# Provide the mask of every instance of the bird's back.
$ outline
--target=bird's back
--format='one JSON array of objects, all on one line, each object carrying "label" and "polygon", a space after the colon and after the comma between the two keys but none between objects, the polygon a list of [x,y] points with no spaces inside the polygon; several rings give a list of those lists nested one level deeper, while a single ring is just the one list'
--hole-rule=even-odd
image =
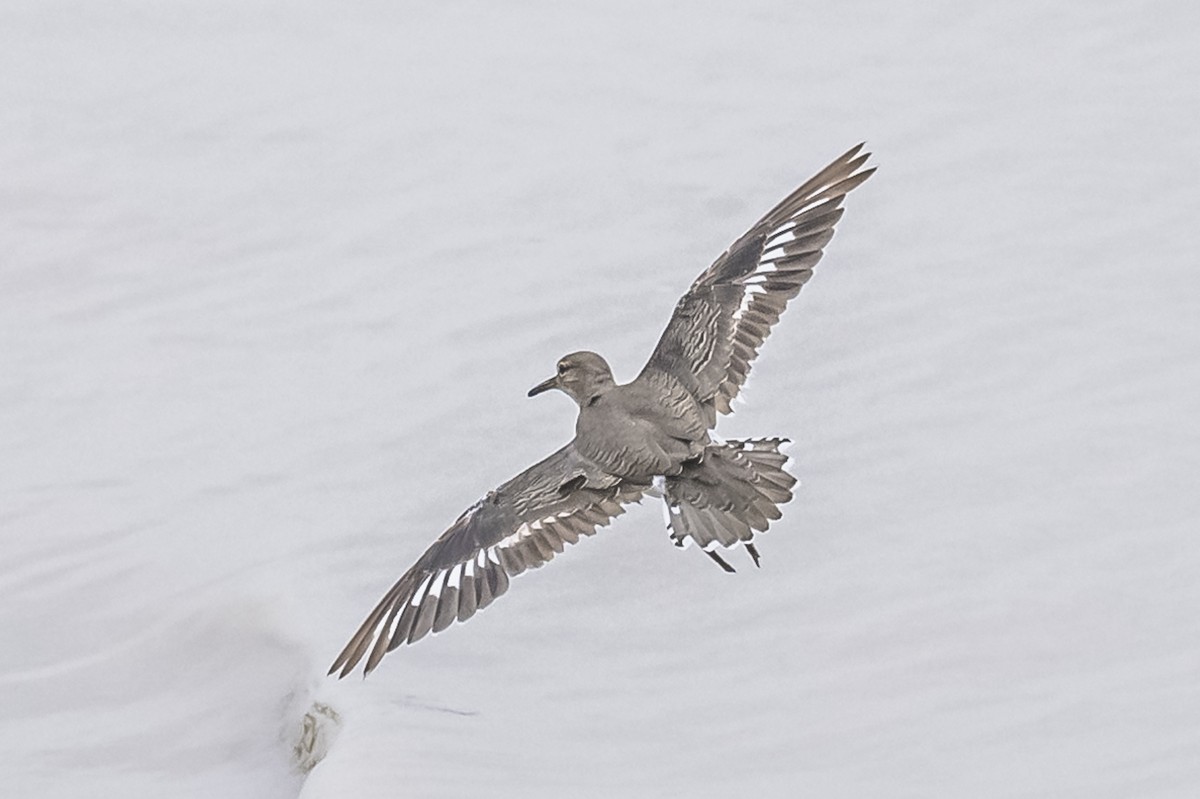
[{"label": "bird's back", "polygon": [[581,406],[576,426],[575,448],[610,474],[638,483],[649,483],[655,476],[677,474],[683,462],[698,455],[708,441],[707,414],[693,395],[668,375],[664,375],[660,385],[650,381],[639,381],[615,387],[592,403]]}]

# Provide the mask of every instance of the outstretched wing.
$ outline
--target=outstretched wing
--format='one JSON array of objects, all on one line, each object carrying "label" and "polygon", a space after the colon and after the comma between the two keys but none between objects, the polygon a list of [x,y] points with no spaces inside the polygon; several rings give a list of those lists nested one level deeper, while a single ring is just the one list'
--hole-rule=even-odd
[{"label": "outstretched wing", "polygon": [[340,670],[339,678],[347,675],[366,656],[364,674],[371,672],[386,653],[403,644],[415,642],[427,634],[440,632],[456,620],[463,622],[507,590],[510,577],[545,563],[582,536],[590,535],[624,511],[623,505],[640,500],[646,487],[610,479],[599,480],[570,444],[492,491],[461,515],[396,583],[372,611],[331,666],[330,674]]},{"label": "outstretched wing", "polygon": [[869,157],[860,144],[841,156],[780,202],[710,266],[681,298],[668,325],[638,379],[660,383],[665,379],[679,382],[701,402],[722,413],[731,413],[731,403],[748,377],[754,357],[784,309],[810,277],[843,212],[841,204],[847,194],[874,173],[874,168],[858,171]]}]

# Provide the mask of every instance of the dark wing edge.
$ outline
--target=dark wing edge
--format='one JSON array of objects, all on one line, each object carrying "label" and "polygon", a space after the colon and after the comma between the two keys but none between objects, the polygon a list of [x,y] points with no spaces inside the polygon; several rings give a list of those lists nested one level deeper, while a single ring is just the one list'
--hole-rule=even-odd
[{"label": "dark wing edge", "polygon": [[328,673],[346,677],[365,656],[364,676],[375,668],[386,653],[469,618],[507,590],[510,577],[542,565],[584,536],[589,536],[624,512],[624,504],[639,501],[647,487],[620,482],[601,488],[587,487],[587,468],[570,444],[491,492],[465,512],[426,551],[377,604],[335,660]]},{"label": "dark wing edge", "polygon": [[840,207],[846,195],[874,173],[874,168],[859,171],[871,153],[860,153],[864,144],[859,144],[828,165],[781,201],[701,274],[680,300],[667,327],[638,379],[652,372],[666,373],[683,384],[703,403],[711,403],[717,412],[731,414],[733,401],[748,378],[754,358],[788,304],[810,278],[844,210]]}]

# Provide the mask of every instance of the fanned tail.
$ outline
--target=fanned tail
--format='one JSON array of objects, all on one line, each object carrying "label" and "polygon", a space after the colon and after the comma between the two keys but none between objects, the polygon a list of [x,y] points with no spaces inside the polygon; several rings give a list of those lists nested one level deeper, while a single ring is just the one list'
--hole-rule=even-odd
[{"label": "fanned tail", "polygon": [[766,531],[771,521],[781,518],[780,507],[794,496],[791,490],[798,480],[785,470],[788,457],[779,448],[787,439],[767,438],[731,441],[708,446],[699,462],[687,464],[680,475],[666,478],[664,497],[667,507],[668,525],[673,541],[682,548],[692,540],[726,571],[734,571],[716,550],[717,546],[729,548],[742,543],[758,566],[759,557],[752,541],[755,533]]}]

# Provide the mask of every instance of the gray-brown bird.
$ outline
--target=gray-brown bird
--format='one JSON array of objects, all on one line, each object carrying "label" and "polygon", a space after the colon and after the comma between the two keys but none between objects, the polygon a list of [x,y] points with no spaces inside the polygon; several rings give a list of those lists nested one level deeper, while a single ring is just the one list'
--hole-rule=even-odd
[{"label": "gray-brown bird", "polygon": [[795,478],[785,471],[780,438],[719,442],[710,435],[719,414],[728,414],[771,327],[810,277],[841,216],[844,197],[875,171],[861,168],[869,156],[859,144],[830,164],[781,201],[698,277],[679,304],[642,372],[630,384],[617,384],[605,359],[592,352],[574,352],[559,360],[555,375],[528,391],[530,397],[555,388],[569,395],[580,407],[573,441],[492,491],[464,512],[390,589],[353,636],[329,669],[344,678],[366,656],[364,674],[371,672],[387,652],[470,617],[507,590],[510,577],[539,566],[623,512],[623,506],[651,493],[663,496],[671,538],[681,547],[692,541],[728,572],[734,570],[715,549],[743,545],[757,566],[760,559],[752,537],[782,515],[778,507],[791,499]]}]

